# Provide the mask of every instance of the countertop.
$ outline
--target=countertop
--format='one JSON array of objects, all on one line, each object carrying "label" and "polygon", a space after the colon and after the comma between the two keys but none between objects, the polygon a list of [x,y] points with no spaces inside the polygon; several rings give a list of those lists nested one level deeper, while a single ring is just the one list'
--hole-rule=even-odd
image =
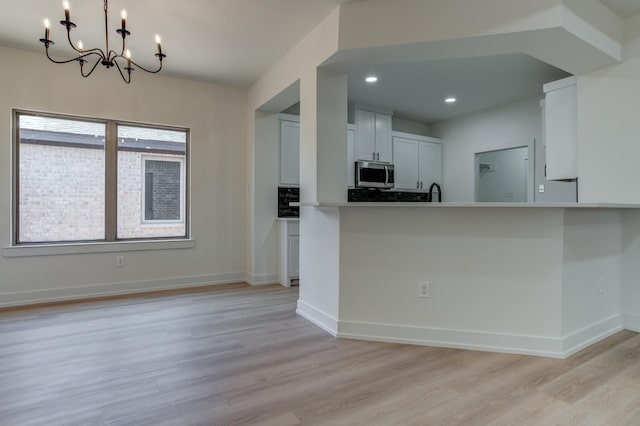
[{"label": "countertop", "polygon": [[342,208],[347,207],[399,207],[404,208],[408,207],[415,208],[583,208],[592,209],[596,208],[605,209],[635,209],[640,208],[640,204],[597,203],[509,203],[489,202],[485,203],[471,202],[445,202],[439,203],[417,202],[322,202],[318,203],[301,202],[297,203],[291,203],[291,206],[308,207],[338,207]]}]

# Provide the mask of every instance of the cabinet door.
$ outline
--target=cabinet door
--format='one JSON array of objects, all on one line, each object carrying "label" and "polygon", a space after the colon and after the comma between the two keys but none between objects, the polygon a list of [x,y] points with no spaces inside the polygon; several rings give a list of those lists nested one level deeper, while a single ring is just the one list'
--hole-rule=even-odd
[{"label": "cabinet door", "polygon": [[418,141],[397,137],[393,139],[393,158],[395,159],[394,168],[395,184],[393,188],[405,190],[419,190]]},{"label": "cabinet door", "polygon": [[393,162],[392,149],[392,139],[391,135],[392,127],[392,119],[390,115],[375,113],[375,144],[376,160],[383,162]]},{"label": "cabinet door", "polygon": [[352,189],[355,185],[355,130],[351,129],[347,129],[347,177],[348,175],[347,186]]},{"label": "cabinet door", "polygon": [[280,148],[281,152],[280,161],[280,181],[281,185],[299,185],[300,143],[300,128],[299,123],[288,121],[281,121],[281,143]]},{"label": "cabinet door", "polygon": [[576,156],[577,144],[577,88],[575,84],[545,93],[545,127],[547,166],[547,180],[573,179],[577,177],[577,160]]},{"label": "cabinet door", "polygon": [[293,235],[289,237],[289,278],[299,278],[299,235]]},{"label": "cabinet door", "polygon": [[421,183],[421,190],[427,192],[432,183],[437,183],[442,185],[442,148],[441,144],[426,142],[419,142],[419,179]]},{"label": "cabinet door", "polygon": [[371,161],[374,160],[376,127],[375,122],[375,113],[364,110],[357,110],[356,123],[356,152],[357,160]]}]

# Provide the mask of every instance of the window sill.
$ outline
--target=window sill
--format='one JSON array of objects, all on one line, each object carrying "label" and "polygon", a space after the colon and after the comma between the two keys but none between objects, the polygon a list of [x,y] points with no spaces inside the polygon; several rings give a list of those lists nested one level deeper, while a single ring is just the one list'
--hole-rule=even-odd
[{"label": "window sill", "polygon": [[102,253],[157,250],[166,250],[194,248],[196,245],[196,241],[191,239],[179,239],[175,240],[132,241],[83,243],[29,245],[6,247],[2,249],[2,255],[7,258],[18,257],[61,255],[79,254]]}]

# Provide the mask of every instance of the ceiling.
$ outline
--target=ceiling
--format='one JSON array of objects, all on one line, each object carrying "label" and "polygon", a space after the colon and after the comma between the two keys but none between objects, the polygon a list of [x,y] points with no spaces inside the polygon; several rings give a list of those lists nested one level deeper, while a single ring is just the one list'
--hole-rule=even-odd
[{"label": "ceiling", "polygon": [[[566,77],[567,73],[554,67],[524,54],[505,55],[432,61],[420,63],[400,63],[368,66],[348,73],[349,102],[356,103],[393,110],[396,116],[422,122],[431,123],[537,96],[543,97],[542,85],[545,83]],[[374,84],[365,83],[365,77],[369,75],[375,75],[380,79]],[[458,101],[453,104],[444,104],[445,97],[455,97]]]},{"label": "ceiling", "polygon": [[[241,87],[250,86],[339,5],[347,0],[111,0],[109,4],[109,32],[112,36],[111,44],[116,46],[117,36],[114,30],[120,26],[120,11],[125,8],[128,13],[127,29],[132,32],[128,44],[135,60],[144,65],[155,66],[155,49],[154,34],[159,33],[162,37],[163,52],[167,54],[163,73]],[[64,18],[61,0],[18,0],[6,5],[0,17],[0,45],[40,51],[44,48],[38,41],[44,34],[42,19],[47,17],[52,21],[51,38],[57,43],[53,52],[61,57],[69,56],[70,50],[64,41],[67,32],[57,22]],[[71,20],[79,26],[72,33],[72,39],[84,41],[85,48],[104,47],[104,23],[103,2],[99,0],[70,0]]]},{"label": "ceiling", "polygon": [[[133,34],[127,41],[135,60],[143,65],[151,67],[155,65],[153,36],[158,32],[163,37],[163,51],[168,55],[162,73],[199,80],[241,87],[249,87],[340,4],[355,0],[113,0],[109,3],[111,44],[115,45],[117,41],[115,30],[119,25],[119,13],[123,8],[128,10],[128,28]],[[490,70],[493,60],[473,59],[407,67],[403,65],[380,67],[381,71],[392,72],[373,90],[352,84],[353,94],[366,100],[384,93],[393,93],[391,89],[394,80],[402,80],[403,74],[424,72],[428,79],[413,75],[403,75],[420,80],[420,97],[425,100],[407,110],[406,114],[433,119],[446,118],[446,113],[433,114],[431,105],[444,89],[459,91],[461,99],[482,96],[486,103],[495,103],[502,97],[512,98],[530,96],[533,92],[532,88],[554,71],[521,56],[522,61],[505,58],[496,61],[502,67],[516,67],[518,72],[507,73],[506,68],[494,67]],[[37,40],[43,36],[42,18],[47,17],[53,22],[51,37],[57,43],[51,52],[58,58],[69,57],[70,51],[64,43],[65,31],[57,22],[64,16],[60,0],[21,0],[12,2],[0,16],[0,44],[42,52],[42,45]],[[71,19],[79,26],[72,32],[74,40],[82,39],[87,48],[104,46],[103,2],[99,0],[71,0]],[[600,0],[623,18],[640,13],[640,0]],[[465,84],[460,67],[480,67]],[[481,86],[484,81],[488,86],[466,96],[468,85]],[[461,111],[474,108],[461,102],[454,107]],[[435,87],[430,83],[443,78],[446,82]],[[532,69],[525,69],[524,64],[532,65]],[[399,93],[407,93],[406,87]]]},{"label": "ceiling", "polygon": [[606,6],[621,17],[625,19],[640,13],[640,0],[599,0]]}]

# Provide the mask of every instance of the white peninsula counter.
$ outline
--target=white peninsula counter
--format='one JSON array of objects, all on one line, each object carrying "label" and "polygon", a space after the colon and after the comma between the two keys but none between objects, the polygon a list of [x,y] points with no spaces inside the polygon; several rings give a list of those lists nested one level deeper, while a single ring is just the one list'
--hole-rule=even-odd
[{"label": "white peninsula counter", "polygon": [[[401,203],[396,202],[302,203],[300,229],[303,243],[301,249],[301,288],[297,312],[339,337],[510,352],[557,357],[564,357],[626,327],[619,308],[622,274],[621,260],[629,243],[640,236],[640,205],[596,203],[543,204],[527,203]],[[430,297],[419,297],[419,282],[429,282]]]}]

